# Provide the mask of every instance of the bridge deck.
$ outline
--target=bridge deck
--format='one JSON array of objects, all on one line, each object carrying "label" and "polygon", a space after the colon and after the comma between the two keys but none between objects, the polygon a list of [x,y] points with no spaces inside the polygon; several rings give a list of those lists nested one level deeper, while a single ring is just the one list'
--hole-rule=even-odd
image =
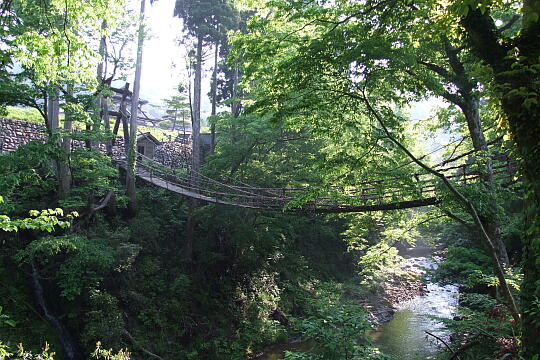
[{"label": "bridge deck", "polygon": [[[342,194],[336,198],[326,197],[321,197],[303,204],[301,208],[291,208],[286,205],[307,188],[257,188],[246,184],[236,185],[227,182],[223,183],[199,173],[187,169],[181,170],[166,167],[152,159],[141,156],[137,162],[136,175],[143,180],[166,190],[192,198],[207,202],[243,208],[308,213],[341,213],[364,212],[405,209],[436,205],[441,201],[436,195],[433,178],[421,179],[422,174],[412,174],[415,186],[405,192],[398,182],[394,184],[397,179],[376,180],[363,182],[349,191],[349,195]],[[469,164],[440,168],[439,171],[446,173],[448,178],[458,182],[465,182],[480,178],[478,171],[468,169]],[[513,175],[508,166],[504,164],[494,168],[498,180],[507,179]],[[121,167],[126,168],[126,162],[124,158],[115,160]],[[377,192],[386,180],[393,182],[384,187],[384,192]],[[413,196],[412,200],[401,200]]]},{"label": "bridge deck", "polygon": [[214,197],[206,196],[201,194],[184,188],[162,178],[157,177],[146,171],[141,169],[137,169],[137,177],[156,186],[160,187],[169,191],[173,192],[192,198],[208,202],[232,206],[256,209],[260,208],[253,205],[247,204],[236,203],[219,199]]},{"label": "bridge deck", "polygon": [[394,210],[421,207],[435,205],[440,202],[436,197],[432,196],[421,199],[368,205],[344,205],[338,204],[331,206],[325,206],[317,207],[316,205],[307,203],[305,208],[297,208],[285,209],[285,202],[280,198],[276,198],[276,202],[282,202],[279,205],[272,207],[250,203],[230,201],[211,196],[204,195],[181,186],[175,183],[154,175],[150,172],[141,168],[137,168],[136,174],[138,178],[154,185],[172,192],[203,201],[213,203],[236,207],[255,209],[261,209],[305,213],[342,213],[365,212],[388,210]]}]

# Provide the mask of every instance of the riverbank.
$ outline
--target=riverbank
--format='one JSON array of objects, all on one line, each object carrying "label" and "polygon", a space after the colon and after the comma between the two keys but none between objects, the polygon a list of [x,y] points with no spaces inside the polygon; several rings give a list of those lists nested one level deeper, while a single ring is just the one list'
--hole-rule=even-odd
[{"label": "riverbank", "polygon": [[[402,262],[398,268],[388,275],[388,278],[376,285],[360,285],[357,283],[351,283],[344,286],[344,290],[343,297],[354,304],[359,305],[365,310],[369,320],[375,327],[379,327],[392,319],[400,303],[405,302],[426,294],[427,292],[427,287],[422,277],[423,271],[419,265],[415,263],[415,257]],[[313,344],[302,341],[299,337],[286,342],[269,345],[260,351],[253,354],[246,359],[272,360],[283,359],[285,351],[310,351]]]},{"label": "riverbank", "polygon": [[[390,321],[382,324],[377,331],[372,334],[373,343],[383,352],[400,359],[423,359],[436,354],[441,350],[438,343],[426,337],[428,332],[449,343],[450,339],[449,334],[445,329],[444,323],[433,317],[451,319],[457,305],[457,295],[458,287],[454,285],[442,285],[432,282],[427,277],[423,296],[418,296],[398,304],[398,310]],[[411,264],[412,269],[418,269],[420,273],[425,269],[436,269],[438,265],[437,260],[421,256],[406,260]]]},{"label": "riverbank", "polygon": [[427,285],[422,276],[425,272],[420,264],[417,263],[416,257],[410,257],[402,262],[399,267],[387,275],[387,279],[371,286],[368,291],[363,291],[358,294],[351,293],[347,295],[352,298],[366,310],[369,320],[375,325],[380,325],[391,320],[399,304],[424,295],[427,293]]}]

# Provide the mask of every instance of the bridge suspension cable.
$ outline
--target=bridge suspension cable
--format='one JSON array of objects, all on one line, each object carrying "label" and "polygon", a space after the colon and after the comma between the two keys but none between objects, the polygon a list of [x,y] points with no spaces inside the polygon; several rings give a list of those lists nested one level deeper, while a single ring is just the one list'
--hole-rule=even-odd
[{"label": "bridge suspension cable", "polygon": [[[403,188],[402,179],[397,177],[365,181],[349,186],[332,186],[330,192],[335,196],[325,195],[304,203],[301,208],[286,207],[300,194],[308,191],[310,187],[282,188],[268,188],[252,186],[225,175],[227,182],[218,181],[190,168],[189,163],[182,163],[180,167],[171,168],[143,155],[139,155],[136,168],[136,176],[143,180],[170,191],[208,202],[246,208],[282,211],[332,213],[360,212],[382,210],[403,209],[431,205],[435,205],[440,202],[436,195],[437,183],[427,174],[412,174],[414,188],[407,192]],[[434,166],[438,171],[443,173],[450,179],[458,183],[466,183],[480,178],[480,172],[474,168],[472,164],[461,164],[446,166],[473,152],[469,152],[444,161]],[[507,181],[513,177],[515,170],[513,162],[507,161],[493,167],[495,177],[499,182]],[[124,157],[115,160],[122,168],[127,166]],[[391,182],[382,189],[381,184]],[[237,181],[242,185],[233,185]]]}]

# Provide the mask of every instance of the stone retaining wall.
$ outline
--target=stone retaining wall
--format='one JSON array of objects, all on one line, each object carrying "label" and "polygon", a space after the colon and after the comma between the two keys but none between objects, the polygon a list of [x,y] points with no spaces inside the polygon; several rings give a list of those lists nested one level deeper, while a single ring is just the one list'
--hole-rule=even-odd
[{"label": "stone retaining wall", "polygon": [[[45,125],[12,119],[0,118],[0,153],[5,152],[11,152],[33,140],[46,141],[46,129]],[[174,142],[164,142],[156,148],[155,159],[167,166],[178,168],[183,167],[183,164],[190,164],[191,150],[190,145],[184,143],[172,141]],[[123,137],[116,137],[113,149],[113,157],[123,157],[125,153]],[[85,146],[84,141],[78,140],[72,140],[71,143],[72,150],[78,147]],[[106,153],[105,143],[100,144],[100,152]],[[81,132],[76,129],[75,132]]]},{"label": "stone retaining wall", "polygon": [[24,145],[33,140],[45,141],[46,136],[46,130],[45,126],[35,123],[31,123],[19,120],[0,118],[0,152],[10,152],[16,150],[19,146]]},{"label": "stone retaining wall", "polygon": [[[12,119],[0,118],[0,153],[5,152],[10,152],[15,150],[20,146],[27,144],[31,141],[36,140],[43,142],[46,140],[47,134],[45,125]],[[117,136],[113,149],[113,157],[121,156],[125,153],[124,148],[123,138]],[[71,140],[71,149],[85,146],[84,141],[78,140]],[[101,143],[99,147],[101,152],[106,153],[106,149],[105,144]],[[81,133],[78,129],[73,131],[77,133]]]}]

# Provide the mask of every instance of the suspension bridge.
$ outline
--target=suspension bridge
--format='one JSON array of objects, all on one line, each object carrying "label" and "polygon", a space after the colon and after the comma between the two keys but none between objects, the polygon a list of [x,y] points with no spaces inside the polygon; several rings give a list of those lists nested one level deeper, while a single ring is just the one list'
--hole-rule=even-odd
[{"label": "suspension bridge", "polygon": [[[186,164],[179,168],[171,168],[140,154],[136,166],[136,174],[138,178],[166,190],[206,202],[244,208],[280,211],[323,213],[345,213],[403,209],[434,205],[442,202],[437,195],[437,182],[431,174],[411,174],[407,186],[402,179],[394,178],[367,181],[351,186],[332,186],[314,199],[302,203],[301,207],[290,206],[296,199],[311,190],[309,187],[269,188],[251,186],[229,177],[220,181],[193,170]],[[473,153],[469,152],[435,165],[433,168],[458,184],[470,182],[480,178],[480,173],[473,164],[451,165],[458,160]],[[508,160],[493,165],[494,178],[501,183],[509,184],[515,172],[515,164]],[[115,159],[124,170],[127,166],[125,158]]]}]

